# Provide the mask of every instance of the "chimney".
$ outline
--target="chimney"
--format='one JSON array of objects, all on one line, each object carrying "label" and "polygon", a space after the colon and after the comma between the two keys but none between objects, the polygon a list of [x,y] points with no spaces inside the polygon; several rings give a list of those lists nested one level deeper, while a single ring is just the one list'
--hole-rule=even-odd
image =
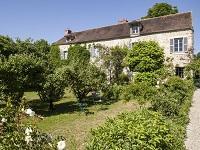
[{"label": "chimney", "polygon": [[71,34],[73,32],[69,29],[66,29],[64,32],[64,36],[67,36]]},{"label": "chimney", "polygon": [[127,23],[128,21],[129,20],[122,18],[124,19],[119,20],[118,23],[119,24]]}]

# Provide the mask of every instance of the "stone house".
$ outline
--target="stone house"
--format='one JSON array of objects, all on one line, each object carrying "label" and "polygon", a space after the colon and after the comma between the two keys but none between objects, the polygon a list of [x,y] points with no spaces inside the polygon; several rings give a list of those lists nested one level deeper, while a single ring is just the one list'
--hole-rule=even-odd
[{"label": "stone house", "polygon": [[[107,47],[122,46],[127,45],[125,46],[131,47],[135,42],[142,41],[146,41],[150,40],[157,41],[164,50],[166,60],[171,60],[171,63],[174,68],[177,75],[183,77],[184,68],[190,61],[193,55],[194,43],[194,32],[192,24],[192,15],[190,11],[185,13],[181,13],[152,18],[146,19],[141,19],[130,21],[124,20],[115,25],[113,25],[97,28],[87,30],[79,32],[73,32],[70,30],[65,30],[64,37],[63,37],[55,43],[59,45],[61,57],[61,59],[67,59],[67,55],[69,46],[75,44],[86,44],[86,46],[99,44]],[[93,47],[89,49],[92,57],[97,57],[99,54],[97,48]]]}]

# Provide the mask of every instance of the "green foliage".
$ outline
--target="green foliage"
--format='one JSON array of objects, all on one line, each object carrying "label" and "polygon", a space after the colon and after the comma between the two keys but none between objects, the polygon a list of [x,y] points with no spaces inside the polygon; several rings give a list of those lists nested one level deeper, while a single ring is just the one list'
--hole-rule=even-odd
[{"label": "green foliage", "polygon": [[129,113],[125,113],[120,115],[116,118],[110,119],[103,125],[92,131],[92,136],[89,141],[86,149],[91,150],[96,149],[94,150],[109,149],[120,149],[118,150],[127,149],[143,149],[145,150],[154,149],[163,150],[161,149],[170,150],[172,149],[177,150],[184,149],[183,144],[184,146],[184,137],[182,133],[183,132],[183,128],[176,124],[164,117],[160,114],[156,112],[151,111],[145,110],[141,110]]},{"label": "green foliage", "polygon": [[154,110],[162,112],[165,116],[175,116],[179,115],[181,109],[184,104],[187,101],[194,89],[193,84],[194,83],[189,80],[183,80],[178,77],[170,77],[167,82],[159,89],[152,102],[152,106]]},{"label": "green foliage", "polygon": [[163,67],[164,59],[164,51],[156,42],[152,41],[140,41],[142,42],[135,43],[133,47],[128,53],[126,58],[126,62],[128,65],[131,71],[138,72],[151,72],[159,69]]},{"label": "green foliage", "polygon": [[125,100],[129,100],[134,99],[140,101],[138,102],[143,104],[144,102],[151,101],[154,96],[156,92],[156,91],[155,87],[151,86],[148,82],[139,82],[137,83],[132,83],[126,86],[124,86],[123,92],[123,96]]},{"label": "green foliage", "polygon": [[65,88],[67,85],[67,81],[66,76],[68,69],[69,68],[63,67],[61,68],[57,68],[53,73],[46,76],[45,78],[45,82],[43,82],[42,86],[38,93],[40,97],[40,99],[44,101],[49,102],[50,106],[49,107],[50,110],[53,110],[53,101],[59,100],[59,99],[63,97]]},{"label": "green foliage", "polygon": [[186,67],[186,71],[189,73],[187,74],[191,74],[191,70],[193,74],[193,78],[196,86],[199,87],[200,87],[200,57],[195,57],[197,58],[194,58],[190,64]]},{"label": "green foliage", "polygon": [[111,84],[117,83],[118,84],[122,84],[127,81],[127,79],[123,73],[123,69],[125,66],[124,62],[124,58],[126,57],[128,49],[127,47],[121,47],[117,46],[109,48],[110,47],[104,47],[101,45],[96,45],[100,52],[100,60],[99,58],[100,63],[99,63],[101,68],[104,70],[109,78],[110,79],[108,79]]},{"label": "green foliage", "polygon": [[42,81],[43,80],[43,76],[42,75],[45,69],[44,66],[42,59],[36,58],[32,55],[22,54],[15,54],[17,55],[10,56],[7,61],[0,61],[0,83],[1,89],[0,94],[1,92],[10,97],[14,100],[16,100],[23,96],[23,92],[28,90],[29,89],[37,89]]},{"label": "green foliage", "polygon": [[103,93],[103,96],[107,101],[112,100],[110,101],[115,100],[119,100],[120,98],[120,96],[122,92],[122,86],[115,84],[111,85],[108,85],[102,89]]},{"label": "green foliage", "polygon": [[179,13],[178,12],[178,10],[176,6],[175,7],[167,3],[156,3],[153,7],[148,10],[147,16],[143,17],[144,18],[152,18],[162,16],[173,14]]},{"label": "green foliage", "polygon": [[16,46],[14,42],[11,38],[7,36],[8,37],[2,36],[0,34],[0,58],[2,59],[4,58],[8,59],[8,57],[12,54],[16,54],[17,52]]},{"label": "green foliage", "polygon": [[68,50],[68,58],[67,60],[69,65],[80,66],[80,67],[88,64],[90,60],[90,53],[86,48],[85,46],[77,45],[73,45],[75,46],[71,46]]},{"label": "green foliage", "polygon": [[151,85],[156,85],[157,81],[158,75],[153,72],[152,73],[148,72],[145,72],[141,73],[136,74],[135,78],[134,76],[134,81],[136,84],[140,82],[146,82],[150,84]]},{"label": "green foliage", "polygon": [[99,91],[104,86],[105,78],[105,74],[99,69],[95,66],[91,64],[89,64],[84,67],[75,66],[71,67],[68,68],[68,74],[66,74],[67,82],[67,83],[70,87],[78,100],[81,101],[87,96],[89,92],[95,91]]},{"label": "green foliage", "polygon": [[62,64],[62,62],[60,58],[60,50],[58,46],[56,45],[52,45],[50,49],[49,56],[48,54],[49,58],[50,64],[54,66],[56,69],[56,67],[60,67]]},{"label": "green foliage", "polygon": [[200,52],[197,53],[197,58],[200,58]]},{"label": "green foliage", "polygon": [[112,73],[113,75],[112,79],[113,81],[111,82],[116,83],[118,83],[119,85],[120,81],[120,77],[121,77],[120,75],[122,74],[124,66],[123,62],[126,55],[127,55],[127,50],[128,52],[127,48],[123,47],[125,48],[117,46],[110,49],[110,63],[112,63],[111,66],[113,69]]},{"label": "green foliage", "polygon": [[89,92],[101,90],[102,86],[104,85],[105,79],[105,74],[98,68],[96,66],[89,63],[90,59],[90,54],[88,50],[87,50],[85,46],[77,45],[70,47],[68,53],[68,72],[66,75],[67,80],[68,82],[67,83],[70,87],[78,100],[81,101],[85,98]]}]

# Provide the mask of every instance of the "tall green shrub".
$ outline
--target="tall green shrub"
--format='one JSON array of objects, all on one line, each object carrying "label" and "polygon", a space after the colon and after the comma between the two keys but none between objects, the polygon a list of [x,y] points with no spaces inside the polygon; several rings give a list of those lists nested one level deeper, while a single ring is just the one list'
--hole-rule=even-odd
[{"label": "tall green shrub", "polygon": [[135,43],[130,51],[129,50],[126,58],[126,62],[129,67],[131,71],[138,72],[151,72],[159,69],[163,67],[164,65],[164,52],[163,48],[161,48],[157,42],[153,41],[142,41]]}]

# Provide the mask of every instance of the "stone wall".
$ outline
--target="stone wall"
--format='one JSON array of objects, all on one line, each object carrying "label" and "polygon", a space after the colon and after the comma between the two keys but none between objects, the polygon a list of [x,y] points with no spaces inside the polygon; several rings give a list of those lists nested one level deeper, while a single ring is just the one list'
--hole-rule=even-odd
[{"label": "stone wall", "polygon": [[[107,47],[120,46],[125,46],[123,45],[130,46],[132,45],[132,43],[140,41],[148,41],[150,40],[157,41],[162,48],[164,49],[165,57],[166,58],[170,58],[174,67],[183,67],[189,63],[191,59],[193,52],[193,44],[194,46],[193,39],[193,31],[191,30],[187,30],[183,31],[171,32],[162,33],[158,33],[149,35],[137,36],[128,38],[111,40],[102,41],[86,43],[86,45],[93,44],[100,44]],[[176,53],[170,53],[170,39],[175,38],[179,38],[182,37],[187,37],[188,41],[188,52]],[[69,47],[69,45],[59,45],[62,54],[62,51],[66,51]]]}]

